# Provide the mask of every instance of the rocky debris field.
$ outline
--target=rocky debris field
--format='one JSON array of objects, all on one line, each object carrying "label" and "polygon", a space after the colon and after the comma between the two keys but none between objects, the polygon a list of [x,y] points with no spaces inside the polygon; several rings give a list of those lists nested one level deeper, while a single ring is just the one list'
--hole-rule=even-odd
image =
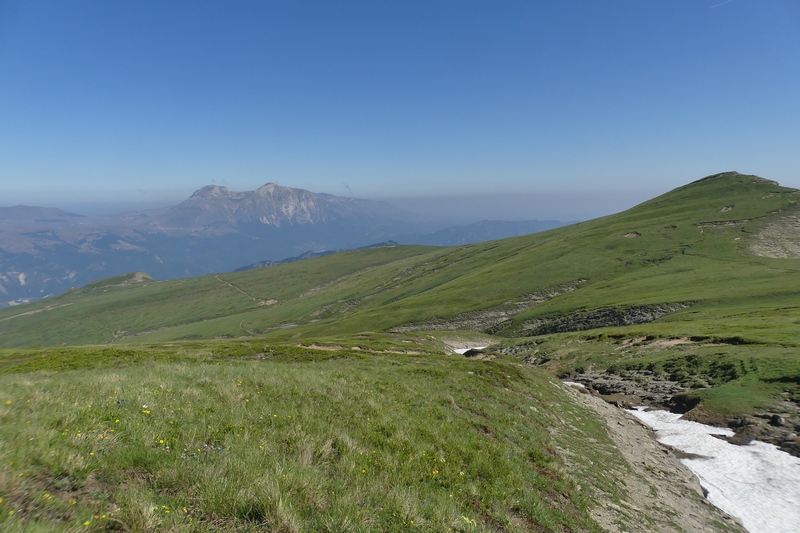
[{"label": "rocky debris field", "polygon": [[793,455],[800,458],[800,407],[793,402],[785,401],[776,404],[769,410],[758,410],[751,416],[739,416],[728,418],[708,414],[702,408],[697,398],[691,394],[692,390],[683,386],[677,382],[655,378],[647,372],[627,372],[625,376],[604,372],[594,372],[589,371],[570,377],[570,380],[582,384],[607,402],[619,407],[630,408],[637,406],[648,406],[685,414],[685,418],[707,424],[731,428],[736,434],[729,441],[736,444],[746,444],[755,439],[773,444]]}]

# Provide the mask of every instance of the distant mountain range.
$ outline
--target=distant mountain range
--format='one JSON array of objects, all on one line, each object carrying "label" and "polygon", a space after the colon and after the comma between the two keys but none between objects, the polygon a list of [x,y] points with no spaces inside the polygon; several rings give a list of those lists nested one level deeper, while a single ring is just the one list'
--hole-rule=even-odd
[{"label": "distant mountain range", "polygon": [[385,202],[341,197],[267,183],[254,191],[238,192],[219,186],[205,186],[178,205],[158,209],[129,212],[111,216],[83,216],[58,209],[26,206],[0,207],[0,307],[59,293],[98,279],[135,271],[145,272],[157,279],[170,279],[234,270],[248,265],[255,266],[367,246],[390,240],[405,244],[458,245],[523,234],[563,225],[557,221],[493,222],[485,221],[465,226],[442,229],[424,225]]}]

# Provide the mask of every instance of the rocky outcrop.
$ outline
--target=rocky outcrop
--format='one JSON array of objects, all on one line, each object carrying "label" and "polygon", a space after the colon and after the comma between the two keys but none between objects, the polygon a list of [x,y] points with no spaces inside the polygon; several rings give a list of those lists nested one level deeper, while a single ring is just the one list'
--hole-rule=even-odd
[{"label": "rocky outcrop", "polygon": [[532,336],[568,332],[581,331],[604,327],[635,325],[653,321],[667,314],[691,307],[691,302],[669,303],[634,306],[613,306],[590,309],[581,309],[568,313],[535,318],[523,322],[502,330],[503,334],[516,337]]},{"label": "rocky outcrop", "polygon": [[491,333],[520,313],[554,297],[574,290],[587,281],[583,279],[576,281],[539,290],[505,302],[499,305],[479,310],[462,313],[453,317],[436,318],[402,325],[391,329],[392,332],[426,331],[445,330],[466,330],[487,332]]},{"label": "rocky outcrop", "polygon": [[787,259],[800,258],[800,212],[796,211],[785,215],[778,219],[765,224],[750,237],[747,248],[750,253],[764,257],[779,259]]}]

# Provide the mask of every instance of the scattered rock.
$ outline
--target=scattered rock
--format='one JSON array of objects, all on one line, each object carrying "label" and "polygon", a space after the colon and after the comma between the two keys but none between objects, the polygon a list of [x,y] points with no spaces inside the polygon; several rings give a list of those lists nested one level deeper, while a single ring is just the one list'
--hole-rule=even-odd
[{"label": "scattered rock", "polygon": [[729,420],[728,425],[731,428],[735,429],[742,428],[753,425],[754,422],[746,416],[739,416]]},{"label": "scattered rock", "polygon": [[754,440],[752,435],[747,431],[741,431],[732,436],[718,435],[713,435],[714,437],[719,439],[724,440],[732,444],[740,446],[750,444]]},{"label": "scattered rock", "polygon": [[700,402],[700,398],[684,392],[673,395],[667,402],[670,411],[676,413],[686,413],[695,408]]},{"label": "scattered rock", "polygon": [[605,397],[617,400],[621,398],[631,405],[640,405],[657,406],[669,410],[669,402],[676,395],[686,393],[688,389],[676,382],[643,377],[638,375],[625,378],[615,374],[588,371],[570,378],[574,381],[581,383]]},{"label": "scattered rock", "polygon": [[778,427],[781,427],[785,426],[785,421],[783,417],[779,415],[775,414],[773,414],[770,419],[770,425]]}]

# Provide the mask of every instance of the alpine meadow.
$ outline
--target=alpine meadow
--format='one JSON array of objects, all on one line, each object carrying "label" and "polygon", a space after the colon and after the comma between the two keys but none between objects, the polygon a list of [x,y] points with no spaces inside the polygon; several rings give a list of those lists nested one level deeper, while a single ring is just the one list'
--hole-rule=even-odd
[{"label": "alpine meadow", "polygon": [[598,413],[609,406],[561,381],[583,382],[619,406],[650,405],[685,413],[686,418],[734,428],[738,440],[762,439],[800,456],[800,283],[800,192],[756,176],[727,172],[697,180],[621,213],[529,235],[454,247],[389,244],[242,271],[163,281],[140,271],[101,280],[52,297],[0,310],[0,528],[4,531],[281,531],[431,531],[488,532],[559,531],[744,531],[736,521],[711,506],[675,456],[653,442],[637,461],[615,435],[628,421],[606,419]]}]

